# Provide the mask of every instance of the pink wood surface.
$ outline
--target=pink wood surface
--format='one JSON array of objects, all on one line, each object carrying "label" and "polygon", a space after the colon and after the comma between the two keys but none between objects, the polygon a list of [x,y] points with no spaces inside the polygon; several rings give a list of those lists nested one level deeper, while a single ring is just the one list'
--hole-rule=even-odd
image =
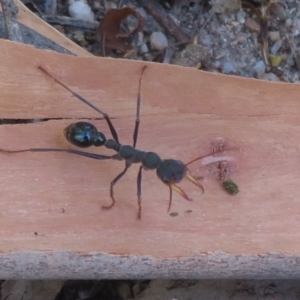
[{"label": "pink wood surface", "polygon": [[[101,206],[109,203],[109,182],[124,168],[124,162],[99,161],[63,153],[40,153],[0,154],[0,186],[1,190],[0,213],[0,252],[4,254],[41,251],[55,253],[104,254],[121,256],[150,257],[157,259],[186,259],[220,252],[230,255],[251,256],[273,254],[298,257],[300,250],[300,188],[299,181],[300,145],[300,86],[219,75],[176,66],[103,58],[75,58],[1,40],[2,58],[0,66],[1,119],[50,119],[36,124],[0,125],[0,148],[15,150],[37,147],[70,147],[62,134],[63,129],[76,118],[89,119],[110,138],[110,133],[101,116],[75,98],[40,71],[37,66],[42,65],[77,92],[83,95],[111,116],[123,144],[131,144],[135,117],[138,76],[143,65],[148,64],[142,84],[141,126],[137,145],[138,149],[157,152],[162,158],[173,158],[187,162],[195,157],[212,151],[213,145],[221,141],[228,147],[239,148],[223,153],[231,168],[230,177],[239,185],[240,193],[233,196],[225,193],[217,179],[215,165],[204,166],[209,160],[194,163],[189,167],[195,176],[204,176],[205,193],[186,180],[180,184],[194,201],[190,203],[174,193],[171,212],[178,212],[177,218],[167,215],[168,189],[156,176],[155,172],[144,172],[142,188],[142,220],[136,220],[137,205],[136,184],[138,165],[134,165],[115,188],[116,204],[111,211],[102,211]],[[94,153],[112,153],[106,149],[93,148]]]}]

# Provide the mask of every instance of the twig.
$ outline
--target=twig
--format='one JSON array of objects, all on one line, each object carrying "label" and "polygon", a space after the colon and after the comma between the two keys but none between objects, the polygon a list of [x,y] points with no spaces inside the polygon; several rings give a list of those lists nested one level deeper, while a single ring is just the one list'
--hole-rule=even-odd
[{"label": "twig", "polygon": [[48,23],[52,24],[56,24],[61,25],[75,27],[82,29],[89,30],[94,30],[99,26],[99,22],[93,21],[95,22],[90,22],[86,21],[78,20],[68,17],[59,16],[55,16],[43,15],[42,18],[44,20]]},{"label": "twig", "polygon": [[173,20],[165,13],[164,14],[163,9],[159,4],[152,0],[143,0],[142,3],[144,7],[153,17],[157,19],[157,20],[171,35],[175,37],[178,42],[183,43],[189,43],[191,42],[191,38],[181,30],[181,28],[177,26]]},{"label": "twig", "polygon": [[0,0],[2,8],[5,25],[6,31],[6,38],[12,41],[23,43],[23,39],[19,25],[19,23],[17,17],[18,12],[18,8],[13,1],[14,0]]}]

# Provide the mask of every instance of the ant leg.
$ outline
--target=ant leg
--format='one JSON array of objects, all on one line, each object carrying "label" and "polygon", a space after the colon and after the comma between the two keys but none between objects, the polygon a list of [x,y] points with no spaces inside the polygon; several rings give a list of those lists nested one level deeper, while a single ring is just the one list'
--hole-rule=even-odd
[{"label": "ant leg", "polygon": [[8,153],[12,153],[31,152],[65,152],[82,156],[94,159],[102,160],[111,159],[115,159],[115,156],[109,156],[91,153],[68,148],[69,149],[65,149],[47,148],[30,148],[32,149],[18,150],[8,150],[0,149],[0,152]]},{"label": "ant leg", "polygon": [[133,136],[133,146],[135,149],[137,140],[138,136],[138,133],[140,121],[140,113],[141,95],[141,85],[142,77],[147,66],[143,66],[140,76],[139,80],[139,84],[137,98],[137,103],[136,118],[134,131]]},{"label": "ant leg", "polygon": [[62,82],[55,77],[49,72],[41,66],[38,67],[38,68],[53,79],[54,81],[63,87],[67,90],[74,96],[78,99],[86,104],[102,115],[106,121],[110,129],[112,135],[115,141],[119,144],[118,136],[116,130],[113,125],[110,118],[107,113],[104,112],[95,106],[82,96],[74,91]]},{"label": "ant leg", "polygon": [[169,201],[168,210],[167,211],[169,212],[171,208],[172,200],[172,189],[170,184],[169,187],[169,196],[170,194]]},{"label": "ant leg", "polygon": [[137,184],[137,189],[138,193],[137,191],[138,201],[138,210],[137,219],[141,219],[141,186],[142,176],[142,172],[143,166],[140,166],[139,173],[138,171]]},{"label": "ant leg", "polygon": [[130,166],[131,165],[126,163],[125,169],[111,182],[110,187],[110,195],[112,202],[110,205],[106,206],[102,206],[102,209],[111,209],[114,205],[116,201],[115,201],[113,189],[114,185],[122,178]]}]

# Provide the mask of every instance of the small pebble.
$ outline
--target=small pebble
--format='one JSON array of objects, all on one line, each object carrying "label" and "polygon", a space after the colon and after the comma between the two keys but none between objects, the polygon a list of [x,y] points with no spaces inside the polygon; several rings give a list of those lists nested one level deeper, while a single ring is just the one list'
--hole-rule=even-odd
[{"label": "small pebble", "polygon": [[282,40],[280,39],[274,43],[270,50],[273,55],[277,54],[278,50],[281,48],[282,44]]},{"label": "small pebble", "polygon": [[116,9],[118,8],[116,4],[112,1],[104,1],[104,6],[106,11],[107,11],[111,9]]},{"label": "small pebble", "polygon": [[280,39],[280,35],[279,31],[270,31],[268,35],[269,35],[270,40],[274,42]]},{"label": "small pebble", "polygon": [[236,72],[236,69],[233,63],[232,62],[228,62],[228,61],[224,63],[222,67],[222,71],[224,74],[228,74]]},{"label": "small pebble", "polygon": [[150,37],[150,44],[152,49],[155,50],[163,50],[167,48],[168,46],[168,41],[165,35],[161,32],[153,32]]},{"label": "small pebble", "polygon": [[136,280],[138,283],[134,285],[132,289],[134,297],[134,299],[141,298],[143,297],[136,297],[139,295],[151,285],[151,290],[152,288],[153,281],[152,280],[150,284],[150,280]]},{"label": "small pebble", "polygon": [[260,79],[270,81],[276,82],[280,82],[280,79],[273,73],[267,73],[263,74],[260,78]]},{"label": "small pebble", "polygon": [[200,34],[199,33],[198,38],[199,44],[203,44],[201,45],[208,47],[212,47],[213,43],[213,39],[209,33],[205,30],[202,30]]},{"label": "small pebble", "polygon": [[265,72],[266,68],[265,63],[261,60],[260,60],[257,62],[256,63],[253,68],[257,78],[260,78]]},{"label": "small pebble", "polygon": [[89,6],[85,3],[79,0],[77,0],[70,4],[68,9],[71,17],[77,20],[88,21],[93,22],[94,20],[94,15]]},{"label": "small pebble", "polygon": [[153,61],[154,57],[153,55],[152,55],[148,52],[144,54],[144,57],[145,61]]},{"label": "small pebble", "polygon": [[241,24],[238,22],[232,21],[231,24],[232,25],[235,27],[239,26]]},{"label": "small pebble", "polygon": [[131,289],[128,283],[126,282],[124,283],[120,283],[120,284],[117,288],[117,292],[118,296],[122,299],[132,299],[132,294]]},{"label": "small pebble", "polygon": [[271,15],[275,16],[281,21],[282,21],[286,20],[287,16],[287,11],[286,13],[284,6],[279,3],[274,2],[273,5],[270,5],[270,11]]},{"label": "small pebble", "polygon": [[150,52],[149,51],[149,49],[146,43],[143,43],[140,48],[140,53],[142,54]]},{"label": "small pebble", "polygon": [[250,31],[257,32],[259,33],[260,31],[260,24],[253,19],[251,18],[247,18],[246,21],[245,26],[246,24],[246,26]]},{"label": "small pebble", "polygon": [[144,44],[145,37],[144,36],[143,32],[138,32],[137,35],[137,40],[136,42],[137,46],[142,46],[140,45]]},{"label": "small pebble", "polygon": [[297,52],[296,50],[295,57],[295,59],[294,57],[297,66],[300,71],[300,50],[298,50]]},{"label": "small pebble", "polygon": [[212,54],[210,49],[199,44],[190,44],[178,55],[174,56],[173,63],[177,65],[185,66],[190,67],[194,67],[198,68],[202,66],[201,65],[203,61],[207,61],[211,58]]},{"label": "small pebble", "polygon": [[133,293],[134,298],[135,297],[139,295],[141,293],[142,289],[141,285],[138,283],[134,285],[132,289]]},{"label": "small pebble", "polygon": [[246,15],[245,11],[241,10],[237,13],[237,21],[242,24],[246,23],[245,22],[245,19]]},{"label": "small pebble", "polygon": [[291,27],[293,22],[291,18],[288,18],[285,22],[285,26],[289,28],[290,27]]},{"label": "small pebble", "polygon": [[294,18],[292,24],[292,29],[294,37],[299,35],[300,31],[300,19],[296,18]]}]

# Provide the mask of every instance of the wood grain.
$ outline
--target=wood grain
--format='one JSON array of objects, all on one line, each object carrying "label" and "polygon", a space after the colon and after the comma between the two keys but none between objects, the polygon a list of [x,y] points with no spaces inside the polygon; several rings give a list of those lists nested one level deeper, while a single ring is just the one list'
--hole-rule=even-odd
[{"label": "wood grain", "polygon": [[[173,66],[124,60],[70,57],[1,40],[2,60],[0,67],[1,119],[48,119],[39,123],[0,125],[0,148],[15,150],[37,147],[69,147],[62,134],[64,127],[78,118],[90,120],[110,138],[110,133],[101,116],[80,102],[36,68],[42,65],[77,92],[82,94],[112,117],[122,143],[131,145],[134,124],[139,73],[143,65],[148,65],[142,84],[141,128],[137,145],[139,149],[156,152],[163,158],[174,158],[187,162],[195,157],[212,151],[213,145],[221,141],[228,146],[239,149],[223,153],[231,168],[230,177],[239,185],[240,193],[234,196],[226,194],[217,178],[215,165],[204,166],[209,161],[195,162],[190,169],[195,176],[204,176],[205,193],[187,181],[180,184],[194,201],[189,202],[174,194],[172,212],[178,212],[178,217],[170,217],[167,212],[168,200],[168,189],[156,176],[155,172],[143,172],[142,220],[136,220],[137,205],[136,188],[137,165],[131,167],[125,177],[115,188],[117,203],[111,211],[102,211],[101,206],[109,203],[109,183],[124,167],[123,162],[98,161],[62,153],[40,153],[0,154],[0,186],[1,190],[0,213],[0,260],[5,278],[148,278],[159,277],[163,278],[262,277],[299,277],[300,221],[299,153],[300,123],[298,112],[300,105],[300,86],[226,76]],[[109,154],[108,150],[94,148],[92,152]]]}]

